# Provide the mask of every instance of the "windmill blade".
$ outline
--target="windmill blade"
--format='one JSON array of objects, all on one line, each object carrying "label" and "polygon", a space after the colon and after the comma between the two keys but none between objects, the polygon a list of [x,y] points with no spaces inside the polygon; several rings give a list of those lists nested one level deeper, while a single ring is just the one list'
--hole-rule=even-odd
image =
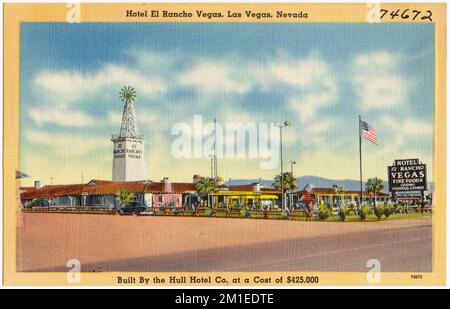
[{"label": "windmill blade", "polygon": [[123,101],[128,101],[130,102],[135,100],[136,96],[136,92],[134,88],[130,86],[125,86],[120,90],[119,94],[119,98]]}]

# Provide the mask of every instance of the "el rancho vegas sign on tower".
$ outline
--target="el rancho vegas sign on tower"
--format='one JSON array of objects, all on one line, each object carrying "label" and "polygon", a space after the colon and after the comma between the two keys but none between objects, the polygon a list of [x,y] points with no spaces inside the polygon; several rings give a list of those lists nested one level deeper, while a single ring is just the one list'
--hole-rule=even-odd
[{"label": "el rancho vegas sign on tower", "polygon": [[112,135],[112,142],[114,143],[113,158],[113,164],[112,181],[134,181],[146,179],[144,156],[144,139],[142,135],[138,137],[137,133],[136,120],[134,108],[134,102],[136,98],[136,91],[129,86],[121,89],[119,93],[121,99],[124,104],[120,133],[119,135]]}]

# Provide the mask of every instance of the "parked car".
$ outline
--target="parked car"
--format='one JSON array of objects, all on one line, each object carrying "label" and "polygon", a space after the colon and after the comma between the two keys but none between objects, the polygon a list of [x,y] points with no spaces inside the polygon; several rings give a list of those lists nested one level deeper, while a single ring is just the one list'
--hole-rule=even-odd
[{"label": "parked car", "polygon": [[154,213],[152,208],[145,206],[142,202],[136,201],[134,201],[129,204],[125,206],[120,207],[119,210],[119,214],[122,215],[131,215],[135,216],[140,215],[151,215]]},{"label": "parked car", "polygon": [[50,206],[50,203],[48,199],[42,198],[35,198],[35,199],[31,201],[31,205],[27,206],[28,207],[46,207]]}]

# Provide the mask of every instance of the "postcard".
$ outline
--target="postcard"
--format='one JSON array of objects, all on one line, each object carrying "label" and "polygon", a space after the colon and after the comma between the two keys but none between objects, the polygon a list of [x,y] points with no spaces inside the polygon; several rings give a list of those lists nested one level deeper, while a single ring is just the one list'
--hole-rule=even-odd
[{"label": "postcard", "polygon": [[134,286],[161,287],[176,286],[213,287],[394,286],[438,286],[446,283],[446,5],[437,3],[373,3],[369,4],[251,3],[148,3],[50,4],[4,4],[4,125],[3,130],[4,250],[4,284],[8,286]]}]

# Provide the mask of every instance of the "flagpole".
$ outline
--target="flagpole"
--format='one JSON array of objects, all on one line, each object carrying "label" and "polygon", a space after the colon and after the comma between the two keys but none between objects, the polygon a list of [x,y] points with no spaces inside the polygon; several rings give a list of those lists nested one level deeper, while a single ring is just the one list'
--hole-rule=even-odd
[{"label": "flagpole", "polygon": [[360,168],[360,201],[359,206],[361,207],[362,202],[363,198],[363,194],[362,177],[362,149],[361,151],[362,146],[361,127],[361,116],[359,116],[359,150]]},{"label": "flagpole", "polygon": [[217,128],[216,118],[214,118],[214,161],[214,167],[213,178],[217,180],[217,155],[216,148]]}]

